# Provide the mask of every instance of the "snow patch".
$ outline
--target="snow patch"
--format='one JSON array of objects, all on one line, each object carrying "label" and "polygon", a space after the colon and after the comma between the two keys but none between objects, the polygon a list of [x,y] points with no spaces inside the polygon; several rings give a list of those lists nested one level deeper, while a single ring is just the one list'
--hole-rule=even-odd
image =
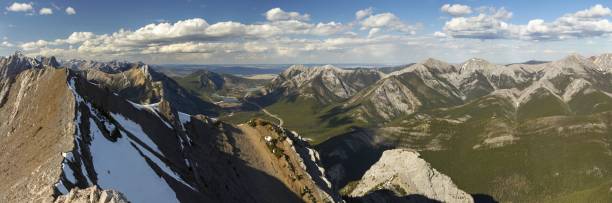
[{"label": "snow patch", "polygon": [[143,105],[145,104],[138,104],[127,100],[130,104],[139,110],[145,110],[152,113],[169,128],[173,129],[172,125],[171,125],[164,120],[158,113],[158,109],[159,103],[149,104]]},{"label": "snow patch", "polygon": [[[124,133],[122,132],[123,137],[114,142],[112,142],[104,138],[95,122],[90,119],[90,129],[92,137],[92,142],[90,147],[93,164],[98,176],[98,184],[101,188],[110,189],[115,189],[125,194],[127,198],[134,202],[179,202],[174,192],[163,179],[153,171],[134,146],[138,144],[128,140]],[[140,150],[144,152],[147,150]]]},{"label": "snow patch", "polygon": [[163,155],[156,144],[149,137],[143,130],[143,128],[138,124],[128,119],[122,115],[120,114],[115,113],[111,113],[111,116],[126,130],[139,139],[139,140],[159,154]]}]

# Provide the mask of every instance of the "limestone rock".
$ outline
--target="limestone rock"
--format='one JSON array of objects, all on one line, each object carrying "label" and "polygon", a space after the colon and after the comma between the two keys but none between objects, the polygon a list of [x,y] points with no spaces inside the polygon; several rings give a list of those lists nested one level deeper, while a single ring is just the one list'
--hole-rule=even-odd
[{"label": "limestone rock", "polygon": [[429,163],[419,157],[419,153],[411,150],[402,149],[386,150],[379,161],[372,166],[364,175],[355,188],[349,193],[349,197],[362,197],[378,190],[383,190],[392,191],[395,196],[423,196],[429,199],[444,202],[474,202],[473,198],[467,193],[459,189],[452,181],[449,177],[432,168]]}]

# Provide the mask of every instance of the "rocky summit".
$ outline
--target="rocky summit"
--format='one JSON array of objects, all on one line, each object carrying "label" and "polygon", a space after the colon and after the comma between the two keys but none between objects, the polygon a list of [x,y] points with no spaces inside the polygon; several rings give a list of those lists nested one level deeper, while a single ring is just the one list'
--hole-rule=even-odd
[{"label": "rocky summit", "polygon": [[387,197],[378,191],[386,190],[393,192],[395,196],[407,196],[406,201],[412,198],[415,200],[421,199],[444,202],[474,202],[473,198],[467,193],[458,188],[449,177],[432,168],[426,161],[420,158],[418,152],[402,149],[386,150],[379,159],[364,175],[350,190],[348,196],[354,198],[361,198],[362,202],[385,202]]}]

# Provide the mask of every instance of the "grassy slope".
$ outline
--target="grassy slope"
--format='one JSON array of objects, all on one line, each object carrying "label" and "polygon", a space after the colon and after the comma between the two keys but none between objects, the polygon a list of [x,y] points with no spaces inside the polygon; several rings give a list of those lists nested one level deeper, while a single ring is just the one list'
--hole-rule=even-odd
[{"label": "grassy slope", "polygon": [[278,125],[278,123],[276,119],[271,117],[260,111],[242,111],[240,112],[234,112],[231,116],[227,113],[219,117],[220,120],[226,122],[234,124],[239,124],[244,123],[254,118],[259,118],[273,122]]},{"label": "grassy slope", "polygon": [[181,77],[175,77],[173,78],[179,85],[188,90],[193,94],[199,97],[204,100],[209,101],[213,101],[210,97],[210,92],[206,90],[201,89],[200,86],[199,77],[191,75],[187,75],[189,76]]},{"label": "grassy slope", "polygon": [[271,106],[265,107],[268,111],[279,116],[284,120],[285,124],[283,127],[294,130],[302,136],[312,139],[312,144],[318,144],[330,138],[330,137],[344,133],[350,130],[352,123],[328,121],[321,119],[325,112],[331,111],[331,106],[322,106],[312,99],[301,97],[296,98],[298,99],[292,100],[282,99]]}]

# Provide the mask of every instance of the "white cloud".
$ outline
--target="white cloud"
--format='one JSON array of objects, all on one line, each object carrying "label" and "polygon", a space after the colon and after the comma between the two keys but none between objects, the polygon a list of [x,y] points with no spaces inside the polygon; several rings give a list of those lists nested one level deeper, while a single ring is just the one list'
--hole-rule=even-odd
[{"label": "white cloud", "polygon": [[511,25],[494,16],[489,15],[481,13],[479,15],[471,17],[459,17],[453,18],[445,23],[443,30],[446,35],[458,38],[466,38],[489,39],[504,38],[510,35],[508,33],[511,29]]},{"label": "white cloud", "polygon": [[[576,44],[571,37],[586,36],[596,36],[605,30],[607,19],[598,16],[605,15],[605,7],[589,9],[589,15],[577,12],[564,15],[553,21],[534,19],[523,25],[513,24],[508,21],[512,17],[512,13],[504,9],[488,8],[474,9],[472,14],[449,18],[441,31],[420,35],[408,35],[419,29],[419,24],[409,24],[392,13],[373,13],[370,8],[355,12],[355,19],[348,22],[311,22],[304,18],[305,14],[282,14],[286,17],[274,17],[269,20],[267,15],[261,16],[261,20],[254,23],[246,23],[234,21],[210,22],[201,18],[185,19],[180,21],[151,23],[134,29],[122,29],[107,33],[76,32],[59,39],[36,40],[23,43],[15,43],[11,49],[23,49],[28,55],[56,55],[63,58],[79,58],[101,60],[121,59],[145,61],[149,63],[172,63],[176,62],[205,63],[354,63],[366,62],[389,63],[415,62],[431,56],[436,56],[451,62],[456,62],[473,57],[497,57],[504,62],[508,62],[533,59],[534,53],[544,53],[544,50],[565,50],[575,52],[581,51],[560,44],[562,38]],[[606,39],[593,38],[594,43],[588,47],[594,51],[605,50]],[[564,53],[541,54],[545,57],[556,57]],[[3,42],[1,50],[8,50]],[[577,29],[581,31],[592,30],[587,32],[573,32]],[[599,29],[600,33],[591,31]],[[536,58],[546,60],[551,58]]]},{"label": "white cloud", "polygon": [[368,38],[370,38],[374,37],[378,34],[380,33],[381,29],[379,28],[372,28],[368,33]]},{"label": "white cloud", "polygon": [[357,20],[360,20],[368,16],[371,16],[373,12],[373,8],[371,7],[368,8],[360,10],[355,13],[355,16]]},{"label": "white cloud", "polygon": [[401,21],[398,17],[391,13],[379,13],[381,14],[371,15],[361,21],[361,29],[364,30],[377,28],[379,30],[377,32],[381,31],[385,29],[392,31],[397,31],[410,34],[414,34],[416,30],[416,27],[407,24]]},{"label": "white cloud", "polygon": [[69,15],[74,15],[76,14],[76,10],[72,7],[68,6],[70,7],[68,7],[65,9],[65,13]]},{"label": "white cloud", "polygon": [[445,4],[439,9],[443,12],[448,14],[452,16],[462,16],[473,13],[472,12],[472,10],[470,6],[458,4]]},{"label": "white cloud", "polygon": [[433,36],[434,34],[435,37],[444,38],[448,37],[447,34],[446,34],[442,32],[436,31],[438,32],[434,32]]},{"label": "white cloud", "polygon": [[11,43],[7,41],[2,41],[4,42],[0,43],[0,47],[5,47],[9,48],[14,47],[14,44]]},{"label": "white cloud", "polygon": [[510,39],[533,40],[562,40],[572,38],[578,38],[604,36],[612,34],[612,24],[605,18],[612,15],[610,9],[599,4],[591,7],[591,8],[564,15],[551,22],[546,22],[541,19],[532,19],[525,25],[507,23],[506,21],[512,18],[512,13],[503,8],[497,9],[490,7],[479,8],[480,13],[476,16],[464,17],[455,17],[446,22],[443,28],[443,33],[450,37],[459,38],[492,39]]},{"label": "white cloud", "polygon": [[7,12],[8,11],[15,12],[27,12],[32,10],[33,8],[33,4],[31,3],[25,3],[13,2],[10,6],[6,7]]},{"label": "white cloud", "polygon": [[73,32],[65,41],[66,43],[71,44],[75,44],[87,41],[88,40],[92,39],[95,37],[94,33],[90,32]]},{"label": "white cloud", "polygon": [[280,8],[274,8],[269,10],[265,13],[265,15],[266,19],[270,21],[282,21],[289,20],[308,21],[311,17],[307,14],[301,14],[297,12],[286,12],[284,11]]},{"label": "white cloud", "polygon": [[312,28],[310,32],[311,34],[324,36],[327,35],[331,35],[342,32],[343,31],[349,29],[349,26],[344,25],[341,23],[336,22],[332,21],[333,22],[323,23],[318,23]]},{"label": "white cloud", "polygon": [[[194,18],[171,23],[165,22],[149,24],[135,30],[129,30],[121,29],[114,33],[97,35],[90,32],[75,32],[66,38],[48,41],[42,40],[24,43],[19,46],[23,49],[35,53],[60,53],[62,49],[73,54],[77,52],[85,56],[110,55],[120,54],[133,55],[158,53],[156,54],[183,53],[206,53],[210,54],[225,53],[258,53],[269,50],[280,50],[284,53],[295,53],[288,48],[266,47],[266,41],[278,38],[289,38],[301,36],[307,37],[328,36],[344,32],[352,27],[336,22],[320,22],[315,24],[296,20],[271,21],[261,24],[245,24],[238,22],[228,21],[209,24],[206,20],[199,18]],[[65,47],[74,47],[75,51],[71,49]]]},{"label": "white cloud", "polygon": [[51,15],[53,14],[53,10],[50,8],[42,8],[39,10],[39,14],[42,15]]},{"label": "white cloud", "polygon": [[600,4],[598,4],[596,5],[591,7],[591,8],[576,12],[574,15],[575,17],[582,18],[598,18],[610,16],[612,15],[610,8],[605,7]]}]

